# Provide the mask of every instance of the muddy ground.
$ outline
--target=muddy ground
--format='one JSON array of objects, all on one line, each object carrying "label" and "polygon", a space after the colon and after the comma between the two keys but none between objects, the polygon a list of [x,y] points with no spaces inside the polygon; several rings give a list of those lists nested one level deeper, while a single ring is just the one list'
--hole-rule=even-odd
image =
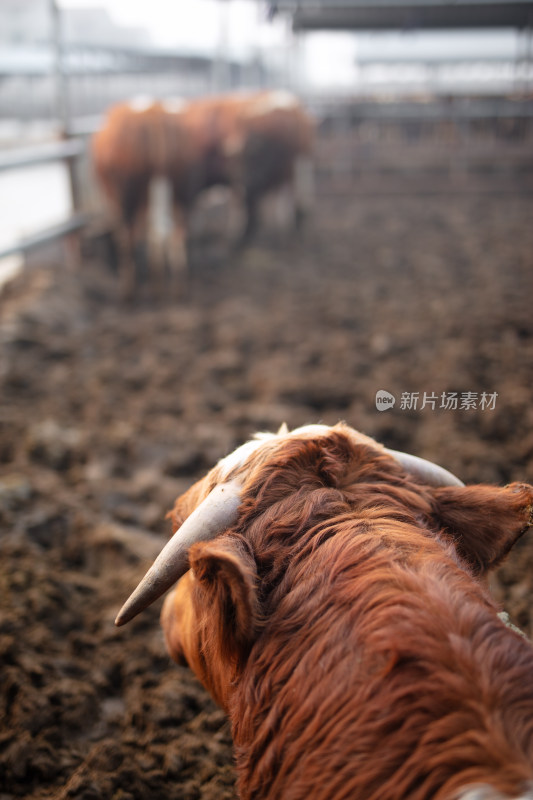
[{"label": "muddy ground", "polygon": [[[258,429],[342,419],[392,446],[437,460],[469,482],[533,481],[533,196],[497,174],[454,185],[430,174],[418,177],[415,191],[400,178],[392,188],[378,175],[352,188],[322,179],[312,222],[303,238],[288,243],[272,225],[241,258],[230,258],[221,244],[197,242],[193,275],[187,300],[154,302],[144,294],[133,308],[117,302],[115,280],[94,257],[87,256],[80,275],[67,262],[35,266],[4,291],[1,301],[0,443],[0,798],[227,800],[235,797],[230,731],[224,717],[186,668],[174,666],[167,657],[158,623],[159,603],[123,629],[113,627],[114,615],[170,532],[165,516],[175,497],[219,458]],[[518,546],[493,582],[496,595],[516,624],[533,634],[533,539],[532,535]],[[439,409],[442,393],[475,393],[478,408]],[[385,413],[376,410],[375,395],[382,388],[396,395],[396,406]],[[402,394],[421,393],[417,409],[402,408]],[[496,395],[494,409],[480,407],[481,394]],[[438,397],[434,407],[420,408],[424,393]]]}]

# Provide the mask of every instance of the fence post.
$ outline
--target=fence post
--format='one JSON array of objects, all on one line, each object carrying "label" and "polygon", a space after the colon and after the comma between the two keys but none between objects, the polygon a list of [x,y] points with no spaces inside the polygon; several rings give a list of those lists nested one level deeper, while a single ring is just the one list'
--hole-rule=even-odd
[{"label": "fence post", "polygon": [[[71,133],[70,107],[68,89],[68,74],[65,62],[65,52],[63,34],[63,24],[62,13],[56,0],[49,0],[49,7],[50,11],[55,83],[56,111],[60,127],[60,139],[67,140]],[[78,269],[81,265],[81,246],[79,230],[67,234],[64,240],[67,259],[74,268]],[[68,171],[72,208],[75,213],[80,210],[80,195],[76,170],[75,159],[69,157],[66,161]]]},{"label": "fence post", "polygon": [[57,0],[48,0],[51,20],[51,40],[53,51],[53,57],[55,84],[56,109],[61,128],[61,134],[62,138],[67,138],[69,130],[69,109],[67,77],[65,67],[61,17],[61,13],[57,4]]}]

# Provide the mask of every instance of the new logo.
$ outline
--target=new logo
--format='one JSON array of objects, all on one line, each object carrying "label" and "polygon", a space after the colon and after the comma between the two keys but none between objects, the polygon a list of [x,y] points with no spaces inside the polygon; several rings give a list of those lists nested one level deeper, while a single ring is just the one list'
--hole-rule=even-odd
[{"label": "new logo", "polygon": [[381,411],[385,411],[389,410],[393,408],[396,401],[395,397],[390,393],[384,390],[377,390],[375,401],[377,410]]}]

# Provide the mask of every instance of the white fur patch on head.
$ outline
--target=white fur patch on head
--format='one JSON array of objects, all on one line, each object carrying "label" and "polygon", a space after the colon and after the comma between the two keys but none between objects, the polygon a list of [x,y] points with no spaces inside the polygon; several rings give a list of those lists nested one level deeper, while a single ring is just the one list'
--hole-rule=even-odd
[{"label": "white fur patch on head", "polygon": [[298,99],[291,93],[285,90],[273,90],[275,91],[266,92],[259,98],[253,102],[247,110],[246,115],[250,117],[263,115],[275,110],[295,108],[299,105]]},{"label": "white fur patch on head", "polygon": [[131,100],[128,104],[129,108],[136,113],[141,113],[146,111],[150,108],[156,103],[153,97],[147,96],[137,96]]},{"label": "white fur patch on head", "polygon": [[322,424],[309,424],[295,429],[288,434],[291,436],[298,436],[302,435],[311,437],[327,435],[330,432],[331,428],[330,426]]},{"label": "white fur patch on head", "polygon": [[219,461],[217,466],[222,469],[222,478],[225,480],[232,471],[242,466],[252,454],[256,452],[263,444],[265,440],[277,438],[275,434],[266,434],[256,434],[256,438],[242,445],[230,454]]},{"label": "white fur patch on head", "polygon": [[320,424],[312,424],[300,427],[290,431],[284,422],[277,433],[265,432],[257,432],[254,436],[252,440],[242,445],[230,454],[219,461],[217,466],[222,469],[222,478],[225,480],[232,471],[243,466],[249,457],[262,447],[264,443],[270,441],[302,436],[311,438],[326,435],[331,429],[329,426]]}]

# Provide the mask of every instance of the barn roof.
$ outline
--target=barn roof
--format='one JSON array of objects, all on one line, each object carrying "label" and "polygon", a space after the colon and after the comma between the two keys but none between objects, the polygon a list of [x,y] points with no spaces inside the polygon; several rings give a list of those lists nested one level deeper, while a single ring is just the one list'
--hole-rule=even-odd
[{"label": "barn roof", "polygon": [[524,28],[533,26],[533,2],[529,0],[456,0],[452,2],[440,0],[272,0],[270,4],[271,12],[290,12],[292,16],[294,30],[384,30],[502,28]]}]

